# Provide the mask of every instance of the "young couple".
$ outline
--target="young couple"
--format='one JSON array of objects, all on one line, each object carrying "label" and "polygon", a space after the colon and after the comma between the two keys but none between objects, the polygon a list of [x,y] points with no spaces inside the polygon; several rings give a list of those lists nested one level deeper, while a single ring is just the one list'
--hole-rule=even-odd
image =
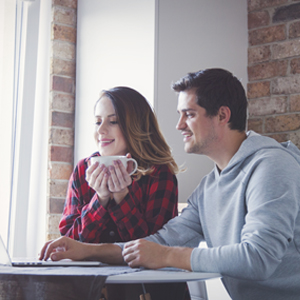
[{"label": "young couple", "polygon": [[[298,299],[300,294],[300,180],[300,150],[290,142],[280,144],[270,138],[246,131],[247,101],[244,89],[238,79],[229,72],[222,69],[208,69],[194,73],[190,73],[174,84],[173,88],[178,94],[178,106],[179,120],[176,128],[183,134],[185,152],[205,155],[215,162],[215,168],[203,178],[188,200],[188,206],[179,217],[173,218],[155,233],[148,230],[149,236],[124,243],[104,243],[96,244],[79,242],[66,237],[47,242],[42,249],[40,259],[48,259],[59,260],[65,258],[76,260],[92,259],[114,264],[126,263],[132,267],[160,268],[170,266],[197,272],[217,272],[222,274],[222,280],[232,299],[286,299]],[[96,192],[99,204],[92,204],[96,207],[102,205],[121,205],[131,191],[136,179],[131,180],[123,166],[116,164],[111,170],[93,165],[86,170],[86,180]],[[130,153],[137,161],[142,152],[132,153],[127,144],[126,150],[121,154]],[[206,241],[209,248],[198,248],[200,241]],[[110,194],[108,202],[102,196]],[[62,246],[66,251],[55,251]],[[175,174],[176,170],[168,169]],[[116,120],[120,123],[120,115]],[[100,98],[99,103],[106,98]],[[139,204],[135,202],[136,210]],[[141,220],[137,219],[135,224]]]}]

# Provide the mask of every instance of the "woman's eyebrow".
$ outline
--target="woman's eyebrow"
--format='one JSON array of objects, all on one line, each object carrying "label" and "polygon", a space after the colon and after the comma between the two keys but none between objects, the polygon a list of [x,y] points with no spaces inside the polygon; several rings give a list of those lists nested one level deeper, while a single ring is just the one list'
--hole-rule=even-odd
[{"label": "woman's eyebrow", "polygon": [[[115,112],[114,114],[109,115],[106,117],[115,117],[116,116]],[[96,119],[97,117],[101,117],[102,116],[96,115],[95,114]]]}]

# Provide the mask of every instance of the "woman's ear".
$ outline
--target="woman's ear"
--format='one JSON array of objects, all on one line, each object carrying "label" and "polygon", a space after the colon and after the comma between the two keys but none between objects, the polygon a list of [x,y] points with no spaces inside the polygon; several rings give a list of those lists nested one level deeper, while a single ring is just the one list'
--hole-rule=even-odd
[{"label": "woman's ear", "polygon": [[229,122],[231,115],[231,111],[228,106],[221,106],[219,109],[218,113],[219,121],[220,123],[227,124]]}]

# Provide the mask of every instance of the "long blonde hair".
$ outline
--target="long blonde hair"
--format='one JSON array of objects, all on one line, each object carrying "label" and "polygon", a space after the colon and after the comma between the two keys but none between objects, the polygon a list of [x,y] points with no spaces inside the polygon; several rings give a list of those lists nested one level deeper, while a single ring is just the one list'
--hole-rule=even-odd
[{"label": "long blonde hair", "polygon": [[111,100],[114,107],[119,125],[127,144],[128,151],[137,161],[139,166],[135,175],[137,180],[141,178],[141,176],[151,174],[154,165],[167,165],[173,174],[177,174],[179,169],[171,153],[171,150],[164,138],[159,127],[156,116],[145,97],[135,90],[127,87],[116,87],[109,90],[103,90],[100,95],[95,107],[102,97],[106,96]]}]

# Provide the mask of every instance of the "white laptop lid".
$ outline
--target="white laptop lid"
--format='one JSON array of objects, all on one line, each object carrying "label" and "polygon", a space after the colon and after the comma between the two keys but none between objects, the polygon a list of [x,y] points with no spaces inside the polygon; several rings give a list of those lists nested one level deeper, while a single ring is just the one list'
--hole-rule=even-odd
[{"label": "white laptop lid", "polygon": [[25,260],[21,261],[12,261],[2,239],[1,234],[0,237],[0,265],[10,266],[25,267],[30,267],[39,266],[37,267],[46,266],[48,267],[53,266],[87,266],[91,267],[100,266],[106,265],[102,263],[97,261],[73,261],[69,260],[53,261],[50,260],[46,261],[42,261],[38,260],[30,261]]}]

